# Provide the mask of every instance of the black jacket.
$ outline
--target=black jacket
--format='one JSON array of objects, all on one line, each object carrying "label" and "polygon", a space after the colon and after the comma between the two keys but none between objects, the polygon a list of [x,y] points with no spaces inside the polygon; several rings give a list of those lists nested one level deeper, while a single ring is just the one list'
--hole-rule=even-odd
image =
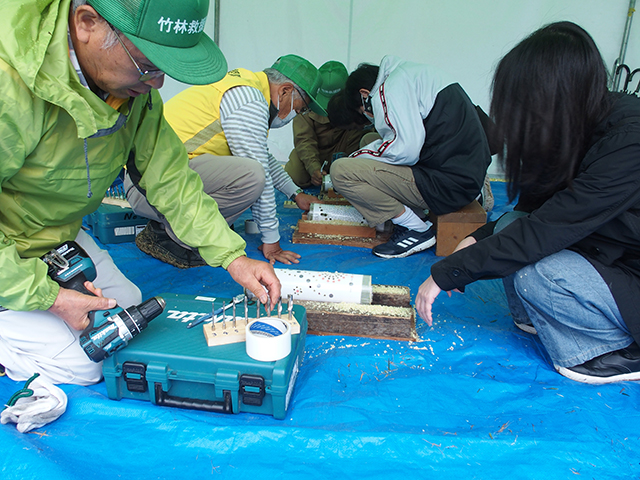
[{"label": "black jacket", "polygon": [[479,112],[458,83],[449,85],[438,93],[432,109],[423,122],[426,133],[426,138],[417,163],[411,167],[417,186],[431,213],[437,215],[447,214],[458,210],[472,202],[478,195],[483,185],[487,169],[492,161],[488,141],[479,116]]},{"label": "black jacket", "polygon": [[625,322],[637,342],[640,343],[640,99],[632,95],[612,94],[615,98],[609,117],[599,126],[571,187],[557,192],[527,216],[516,220],[499,233],[483,238],[491,227],[487,225],[474,235],[479,242],[433,265],[431,272],[436,283],[444,290],[462,288],[475,280],[508,276],[526,266],[563,249],[570,249],[584,256],[598,271],[609,287]]}]

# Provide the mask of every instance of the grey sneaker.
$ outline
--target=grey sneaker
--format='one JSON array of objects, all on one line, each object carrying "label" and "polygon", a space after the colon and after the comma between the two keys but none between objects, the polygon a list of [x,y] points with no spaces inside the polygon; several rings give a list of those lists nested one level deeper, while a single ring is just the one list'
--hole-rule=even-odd
[{"label": "grey sneaker", "polygon": [[528,319],[524,320],[516,319],[514,318],[513,320],[516,327],[525,332],[530,334],[537,335],[537,331],[533,325]]}]

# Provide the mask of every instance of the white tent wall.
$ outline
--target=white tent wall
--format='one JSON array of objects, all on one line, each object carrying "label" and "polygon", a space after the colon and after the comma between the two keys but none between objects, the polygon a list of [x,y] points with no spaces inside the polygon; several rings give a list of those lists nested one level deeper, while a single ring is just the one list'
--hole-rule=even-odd
[{"label": "white tent wall", "polygon": [[[293,53],[305,57],[318,67],[327,60],[341,60],[350,72],[361,62],[378,63],[384,55],[393,54],[412,61],[431,64],[445,71],[462,85],[473,101],[488,111],[492,75],[497,61],[525,36],[541,26],[554,21],[567,20],[578,23],[594,37],[610,70],[619,55],[630,4],[628,0],[465,0],[459,1],[419,0],[219,0],[219,46],[227,58],[229,69],[241,67],[256,71],[269,67],[280,55]],[[287,126],[270,132],[270,149],[280,161],[285,162],[293,145],[291,127]],[[625,62],[632,69],[640,67],[640,17],[635,14],[632,22]],[[162,94],[166,100],[187,86],[167,78]],[[212,0],[206,31],[213,37],[215,0]],[[499,168],[495,161],[489,172],[499,176]]]}]

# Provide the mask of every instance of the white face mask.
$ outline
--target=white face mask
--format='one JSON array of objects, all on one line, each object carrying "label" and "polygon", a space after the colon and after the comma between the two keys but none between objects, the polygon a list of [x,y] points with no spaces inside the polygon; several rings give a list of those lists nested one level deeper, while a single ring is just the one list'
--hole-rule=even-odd
[{"label": "white face mask", "polygon": [[[291,108],[289,114],[283,119],[276,115],[276,116],[272,121],[269,127],[275,129],[280,128],[284,126],[290,122],[297,114],[293,107],[294,97],[292,92],[291,95]],[[278,98],[278,103],[277,108],[279,112],[279,96]]]}]

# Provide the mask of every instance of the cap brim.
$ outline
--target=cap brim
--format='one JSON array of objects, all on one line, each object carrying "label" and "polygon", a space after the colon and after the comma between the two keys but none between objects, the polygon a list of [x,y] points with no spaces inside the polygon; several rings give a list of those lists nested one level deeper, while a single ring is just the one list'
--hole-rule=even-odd
[{"label": "cap brim", "polygon": [[324,116],[328,116],[328,114],[323,106],[312,96],[307,92],[305,92],[309,97],[311,101],[309,108],[314,112],[319,115]]},{"label": "cap brim", "polygon": [[130,34],[126,34],[128,39],[155,65],[166,74],[174,79],[187,84],[200,85],[210,84],[220,80],[227,74],[227,63],[223,54],[213,40],[206,35],[202,35],[201,39],[195,46],[187,48],[170,47],[153,43]]},{"label": "cap brim", "polygon": [[329,101],[331,97],[318,93],[317,97],[316,95],[316,103],[326,111]]}]

